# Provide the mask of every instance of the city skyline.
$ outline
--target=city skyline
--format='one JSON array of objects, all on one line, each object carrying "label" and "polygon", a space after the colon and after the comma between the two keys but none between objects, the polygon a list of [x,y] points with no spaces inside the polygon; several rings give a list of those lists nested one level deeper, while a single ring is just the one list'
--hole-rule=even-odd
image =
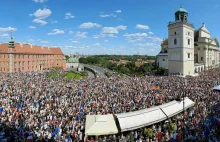
[{"label": "city skyline", "polygon": [[167,37],[167,26],[169,21],[174,21],[174,13],[180,6],[182,3],[183,8],[187,10],[189,14],[189,22],[193,23],[196,31],[201,26],[204,21],[207,26],[207,29],[210,31],[212,36],[220,40],[220,35],[217,29],[220,29],[220,21],[217,17],[220,13],[220,2],[216,0],[210,1],[201,0],[199,1],[182,0],[178,1],[172,0],[168,2],[160,0],[150,1],[141,0],[137,1],[133,0],[128,1],[122,0],[102,0],[92,1],[84,0],[80,1],[60,0],[55,1],[49,0],[23,0],[22,2],[10,0],[6,1],[2,1],[1,15],[4,19],[0,25],[0,42],[4,43],[9,41],[10,33],[13,32],[14,39],[16,43],[20,42],[43,46],[54,47],[60,47],[65,54],[73,54],[77,52],[81,54],[139,54],[156,55],[160,50],[160,45],[163,38]]}]

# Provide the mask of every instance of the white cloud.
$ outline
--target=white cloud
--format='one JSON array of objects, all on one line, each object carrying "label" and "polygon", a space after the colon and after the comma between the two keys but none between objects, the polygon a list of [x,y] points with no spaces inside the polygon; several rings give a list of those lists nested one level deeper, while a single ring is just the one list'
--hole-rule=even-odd
[{"label": "white cloud", "polygon": [[100,43],[95,43],[94,46],[100,46]]},{"label": "white cloud", "polygon": [[146,30],[150,29],[149,26],[145,25],[137,24],[136,27],[137,29]]},{"label": "white cloud", "polygon": [[119,10],[114,11],[117,13],[121,13],[123,11]]},{"label": "white cloud", "polygon": [[147,32],[150,34],[155,34],[152,32]]},{"label": "white cloud", "polygon": [[46,25],[48,23],[46,21],[39,19],[34,19],[33,22],[36,23],[43,25]]},{"label": "white cloud", "polygon": [[126,30],[127,28],[127,26],[120,25],[114,28],[118,29],[116,30]]},{"label": "white cloud", "polygon": [[80,43],[77,41],[71,41],[74,43]]},{"label": "white cloud", "polygon": [[102,28],[102,34],[106,35],[113,36],[116,34],[118,34],[118,30],[116,28],[112,27],[106,27]]},{"label": "white cloud", "polygon": [[4,28],[0,27],[0,33],[9,32],[13,32],[18,30],[16,28],[8,27]]},{"label": "white cloud", "polygon": [[53,35],[62,34],[66,33],[62,30],[56,29],[53,29],[52,32],[48,33],[48,35]]},{"label": "white cloud", "polygon": [[129,34],[127,33],[122,36],[126,37],[129,42],[133,42],[140,41],[144,40],[147,36],[147,34],[145,33],[141,33]]},{"label": "white cloud", "polygon": [[99,16],[102,18],[113,17],[117,17],[117,16],[111,13],[112,14],[104,14],[104,12],[101,12]]},{"label": "white cloud", "polygon": [[33,0],[34,2],[39,3],[43,3],[47,1],[48,0]]},{"label": "white cloud", "polygon": [[52,14],[52,11],[49,9],[46,8],[42,9],[38,9],[35,13],[31,14],[28,15],[32,16],[35,16],[37,20],[38,19],[44,19],[48,17]]},{"label": "white cloud", "polygon": [[98,28],[102,26],[100,24],[88,22],[89,23],[84,23],[80,25],[80,28],[85,29],[92,28],[96,28],[94,27]]},{"label": "white cloud", "polygon": [[37,27],[33,26],[29,26],[30,29],[35,29]]},{"label": "white cloud", "polygon": [[9,34],[0,34],[0,36],[5,37],[9,37]]},{"label": "white cloud", "polygon": [[156,37],[146,37],[148,38],[155,42],[162,42],[164,40],[162,38],[158,37],[154,36]]},{"label": "white cloud", "polygon": [[74,46],[65,46],[65,48],[72,48]]},{"label": "white cloud", "polygon": [[73,34],[73,31],[69,31],[69,34]]},{"label": "white cloud", "polygon": [[34,42],[34,39],[28,39],[28,42]]},{"label": "white cloud", "polygon": [[129,34],[127,33],[123,35],[126,37],[147,37],[147,34],[145,33],[141,33]]},{"label": "white cloud", "polygon": [[65,15],[65,19],[72,19],[76,17],[74,16],[70,13],[66,13]]},{"label": "white cloud", "polygon": [[41,41],[42,44],[48,44],[50,42],[46,41]]},{"label": "white cloud", "polygon": [[108,42],[108,40],[104,40],[104,42]]},{"label": "white cloud", "polygon": [[92,37],[98,39],[100,36],[99,35],[95,35]]},{"label": "white cloud", "polygon": [[85,36],[89,33],[85,32],[77,32],[76,36],[74,37],[79,38],[86,38],[88,36]]},{"label": "white cloud", "polygon": [[150,47],[157,48],[161,46],[158,44],[153,43],[149,42],[145,43],[134,44],[136,45],[134,46],[143,47]]},{"label": "white cloud", "polygon": [[53,21],[50,23],[54,24],[59,22],[58,21]]}]

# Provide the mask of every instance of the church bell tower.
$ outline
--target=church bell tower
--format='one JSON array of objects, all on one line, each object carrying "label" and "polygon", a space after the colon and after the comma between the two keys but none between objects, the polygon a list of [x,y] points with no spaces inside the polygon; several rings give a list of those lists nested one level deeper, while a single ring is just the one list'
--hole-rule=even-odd
[{"label": "church bell tower", "polygon": [[180,7],[175,13],[175,21],[171,22],[169,22],[168,29],[168,67],[169,73],[178,73],[184,76],[194,74],[194,28],[193,24],[189,23],[188,20],[188,12],[180,6]]}]

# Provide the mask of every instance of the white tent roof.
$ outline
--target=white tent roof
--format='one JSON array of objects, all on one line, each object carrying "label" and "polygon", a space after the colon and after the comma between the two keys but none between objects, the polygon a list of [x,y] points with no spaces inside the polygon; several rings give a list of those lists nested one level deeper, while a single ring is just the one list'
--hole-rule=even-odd
[{"label": "white tent roof", "polygon": [[[151,125],[167,119],[169,117],[171,117],[183,111],[183,101],[180,102],[174,101],[171,102],[166,104],[151,108],[133,112],[126,113],[116,114],[117,118],[118,118],[121,129],[122,132],[127,131],[134,130],[143,127]],[[195,103],[192,101],[187,97],[185,99],[185,109],[186,109],[193,106]]]},{"label": "white tent roof", "polygon": [[122,132],[136,129],[150,125],[164,120],[167,118],[165,114],[163,113],[159,107],[155,107],[151,108],[138,111],[127,113],[116,114],[117,118],[118,118],[121,129]]},{"label": "white tent roof", "polygon": [[216,86],[212,89],[215,90],[220,90],[220,85]]},{"label": "white tent roof", "polygon": [[115,122],[113,115],[87,115],[86,118],[85,135],[105,135],[114,134],[118,133],[118,130],[116,125]]},{"label": "white tent roof", "polygon": [[[179,113],[183,111],[183,101],[179,102],[175,101],[171,101],[173,102],[170,102],[160,106],[160,107],[163,111],[168,117],[171,117],[178,114]],[[185,100],[184,108],[187,109],[193,106],[195,103],[188,98],[187,96],[184,100]]]}]

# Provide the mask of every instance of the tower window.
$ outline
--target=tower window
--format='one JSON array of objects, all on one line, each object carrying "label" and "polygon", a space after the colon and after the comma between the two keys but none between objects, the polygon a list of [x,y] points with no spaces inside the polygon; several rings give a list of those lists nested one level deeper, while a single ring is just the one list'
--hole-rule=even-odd
[{"label": "tower window", "polygon": [[161,60],[164,61],[165,61],[165,59]]},{"label": "tower window", "polygon": [[174,39],[174,45],[177,45],[177,39]]},{"label": "tower window", "polygon": [[188,45],[190,45],[190,39],[188,39]]},{"label": "tower window", "polygon": [[201,61],[203,61],[203,57],[201,57]]},{"label": "tower window", "polygon": [[176,32],[173,33],[176,35]]},{"label": "tower window", "polygon": [[190,58],[190,53],[186,54],[188,55],[188,58]]}]

